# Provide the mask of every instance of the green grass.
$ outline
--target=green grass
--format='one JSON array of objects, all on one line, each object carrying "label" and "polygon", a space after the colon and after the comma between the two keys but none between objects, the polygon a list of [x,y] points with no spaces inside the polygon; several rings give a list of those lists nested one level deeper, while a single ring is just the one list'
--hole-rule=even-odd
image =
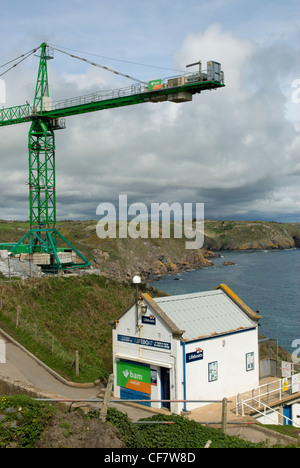
[{"label": "green grass", "polygon": [[[0,327],[5,330],[30,351],[54,370],[70,380],[81,382],[89,382],[108,375],[112,370],[112,330],[110,321],[115,319],[130,305],[134,302],[136,291],[131,285],[94,275],[79,277],[50,277],[42,279],[33,279],[22,282],[0,282],[0,292],[2,300],[2,308],[0,312]],[[75,351],[79,351],[80,375],[76,378],[74,365]],[[16,327],[17,310],[19,317],[19,326]]]},{"label": "green grass", "polygon": [[[91,381],[107,375],[112,371],[111,328],[109,322],[118,317],[135,299],[135,290],[127,284],[94,275],[78,277],[50,277],[42,279],[33,279],[15,283],[1,280],[0,287],[2,306],[0,313],[0,325],[38,357],[55,370],[71,380],[83,382]],[[173,262],[180,264],[187,254],[184,239],[98,239],[96,232],[96,221],[61,221],[57,226],[61,233],[73,244],[97,267],[114,275],[122,274],[132,276],[135,271],[149,271],[153,262],[161,259],[167,264]],[[284,244],[300,238],[300,223],[290,224],[239,221],[213,221],[205,220],[206,246],[214,249],[233,248],[250,243],[254,246],[271,245],[277,239]],[[28,222],[10,221],[0,220],[0,242],[16,242],[22,237],[28,228]],[[79,351],[80,367],[80,376],[76,378],[73,364],[75,351]],[[16,328],[17,310],[19,314],[19,327]]]},{"label": "green grass", "polygon": [[[78,382],[92,382],[102,377],[107,378],[112,370],[112,329],[109,321],[114,320],[135,301],[136,290],[131,284],[94,275],[69,277],[51,277],[14,282],[0,281],[0,294],[2,301],[2,307],[0,311],[0,326],[47,365],[66,378]],[[270,342],[260,344],[260,358],[277,356],[277,349],[275,344]],[[154,297],[166,294],[142,284],[140,290],[148,291]],[[74,367],[75,351],[79,351],[80,376],[76,376]],[[283,360],[290,360],[290,355],[279,347],[279,358]],[[19,319],[18,326],[16,322],[17,314]]]},{"label": "green grass", "polygon": [[[108,408],[107,423],[114,425],[119,431],[121,437],[127,448],[150,449],[192,449],[203,448],[207,442],[211,441],[210,448],[266,448],[266,443],[252,443],[239,438],[225,435],[220,430],[207,427],[181,416],[173,415],[156,415],[150,418],[146,418],[142,421],[155,422],[168,422],[172,424],[132,424],[127,415],[113,408]],[[48,403],[40,402],[23,395],[15,396],[0,396],[0,448],[34,448],[36,444],[43,436],[43,432],[51,422],[52,418],[58,410]],[[62,436],[67,439],[72,436],[73,430],[70,424],[62,419],[60,426]],[[95,410],[82,417],[82,421],[94,418],[99,418],[99,411]],[[296,447],[298,444],[292,444],[288,447]]]},{"label": "green grass", "polygon": [[4,396],[0,397],[0,448],[32,448],[39,439],[54,410],[52,406],[32,399],[23,395],[16,396]]},{"label": "green grass", "polygon": [[299,427],[298,428],[290,425],[264,425],[264,427],[284,435],[295,438],[299,443],[299,438],[300,434]]},{"label": "green grass", "polygon": [[119,430],[128,448],[160,448],[158,449],[190,448],[194,449],[199,448],[204,448],[206,443],[210,440],[211,442],[210,448],[260,448],[265,447],[265,443],[251,443],[238,438],[225,435],[219,430],[206,427],[192,420],[189,420],[182,416],[172,415],[156,415],[150,418],[143,419],[146,421],[163,421],[172,423],[170,424],[134,424],[128,419],[127,415],[121,413],[115,409],[109,407],[107,421],[116,426]]},{"label": "green grass", "polygon": [[[165,449],[185,448],[187,449],[204,448],[209,439],[211,441],[210,448],[265,448],[270,445],[264,442],[253,443],[240,438],[223,434],[221,430],[205,426],[179,415],[156,415],[149,418],[144,418],[143,421],[149,421],[149,424],[133,424],[126,415],[113,408],[108,409],[107,421],[116,426],[119,430],[128,448],[152,448]],[[291,435],[296,438],[295,442],[284,447],[277,443],[273,448],[299,448],[299,438],[297,438],[299,430],[290,426],[264,426],[277,431],[284,435]],[[169,422],[170,424],[150,424],[156,422]]]}]

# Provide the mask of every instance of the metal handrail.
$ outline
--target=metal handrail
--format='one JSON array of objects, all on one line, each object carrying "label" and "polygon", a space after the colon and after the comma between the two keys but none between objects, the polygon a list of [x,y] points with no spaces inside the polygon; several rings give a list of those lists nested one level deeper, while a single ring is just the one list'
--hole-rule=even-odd
[{"label": "metal handrail", "polygon": [[[269,397],[271,394],[280,392],[279,393],[279,400],[283,399],[282,398],[282,379],[278,379],[278,380],[270,383],[275,384],[279,383],[278,387],[273,390],[268,389],[265,393],[261,393],[261,389],[264,387],[268,388],[270,384],[265,384],[261,386],[254,388],[253,391],[258,390],[258,403],[260,406],[261,402],[261,398],[265,397],[265,396]],[[249,394],[244,394],[242,397],[242,402],[252,400],[256,399],[252,393],[251,397]],[[292,387],[288,384],[288,388]],[[248,397],[248,400],[246,399],[245,401],[245,397]],[[262,404],[264,404],[263,401]]]},{"label": "metal handrail", "polygon": [[[263,401],[267,396],[267,401],[269,401],[269,397],[273,394],[277,392],[279,401],[282,401],[283,397],[282,392],[291,391],[292,387],[291,377],[287,377],[286,388],[284,391],[282,386],[283,378],[265,384],[260,386],[253,389],[251,396],[249,393],[245,393],[236,397],[236,414],[239,414],[239,410],[241,407],[242,416],[244,416],[244,407],[246,406],[257,413],[268,417],[266,413],[267,408],[274,413],[282,414],[269,406]],[[264,408],[264,414],[257,408],[255,408],[255,401],[258,407],[262,405]],[[267,391],[262,394],[262,389],[267,386]],[[274,389],[270,390],[270,385],[275,385]],[[283,416],[285,419],[294,422],[286,416]],[[295,427],[300,427],[300,425],[294,423]],[[252,399],[252,405],[249,404]],[[254,392],[258,392],[256,396]],[[240,398],[241,395],[241,401],[240,402]]]},{"label": "metal handrail", "polygon": [[[122,404],[128,402],[135,402],[133,403],[145,402],[149,403],[154,402],[156,403],[159,402],[182,403],[184,402],[193,403],[210,403],[208,404],[217,403],[223,403],[223,400],[188,400],[182,399],[178,400],[172,399],[125,399],[111,398],[107,401],[111,402],[118,403]],[[36,401],[51,402],[79,402],[77,403],[84,402],[103,402],[104,398],[84,399],[58,398],[35,398]],[[227,400],[228,404],[232,402],[232,400]]]},{"label": "metal handrail", "polygon": [[[269,397],[274,393],[278,393],[279,400],[282,400],[282,391],[283,393],[282,384],[282,378],[259,386],[252,389],[252,394],[247,393],[241,394],[236,395],[236,414],[239,414],[239,408],[241,404],[241,398],[243,402],[245,402],[250,400],[254,400],[255,396],[258,396],[259,400],[259,405],[264,397],[267,397],[267,401],[269,401]],[[290,383],[287,383],[287,390],[283,390],[285,393],[288,389],[291,392],[292,384],[290,379]],[[261,390],[265,387],[267,387],[267,391],[263,394]],[[275,385],[276,387],[271,390],[268,388]],[[287,381],[288,380],[293,377],[287,377]],[[257,392],[257,395],[254,393]]]},{"label": "metal handrail", "polygon": [[[123,97],[131,96],[144,93],[149,91],[148,84],[134,84],[128,87],[114,89],[112,90],[106,90],[95,92],[90,94],[72,98],[59,101],[53,101],[54,109],[56,110],[80,105],[85,104]],[[169,77],[162,79],[161,82],[162,88],[169,87],[176,87],[176,85],[170,85],[168,84],[170,80],[174,82],[177,80],[184,79],[187,84],[199,82],[203,81],[207,81],[207,75],[204,71],[200,74],[196,72],[197,73],[186,73],[186,74]]]},{"label": "metal handrail", "polygon": [[[297,423],[293,423],[293,420],[283,415],[278,411],[271,407],[263,403],[262,404],[264,408],[264,412],[262,412],[257,409],[246,403],[242,400],[242,416],[244,416],[244,405],[248,407],[252,410],[253,410],[257,413],[258,413],[271,420],[270,416],[267,415],[266,410],[267,409],[274,413],[278,414],[279,416],[283,416],[283,418],[291,422],[294,427],[300,427]],[[252,398],[255,399],[257,398]]]}]

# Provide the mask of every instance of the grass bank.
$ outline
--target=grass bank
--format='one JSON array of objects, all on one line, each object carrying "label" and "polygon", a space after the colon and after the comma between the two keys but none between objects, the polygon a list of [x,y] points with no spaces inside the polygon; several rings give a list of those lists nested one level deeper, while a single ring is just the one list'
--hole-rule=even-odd
[{"label": "grass bank", "polygon": [[[114,319],[134,301],[136,292],[132,285],[122,282],[94,275],[70,277],[51,277],[14,282],[0,282],[0,288],[1,308],[0,313],[0,326],[40,359],[54,370],[66,378],[75,381],[84,382],[93,381],[102,377],[106,378],[112,370],[112,331],[109,322]],[[79,352],[80,370],[80,375],[76,378],[74,365],[75,351]],[[141,284],[141,290],[149,288]]]}]

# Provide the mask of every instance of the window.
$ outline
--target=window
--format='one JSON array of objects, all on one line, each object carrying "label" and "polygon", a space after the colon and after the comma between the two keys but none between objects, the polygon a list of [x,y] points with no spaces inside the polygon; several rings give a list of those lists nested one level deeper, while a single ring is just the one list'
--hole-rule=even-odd
[{"label": "window", "polygon": [[210,382],[218,380],[218,363],[219,362],[215,361],[208,364],[208,381]]},{"label": "window", "polygon": [[246,372],[254,370],[254,352],[251,352],[246,354]]}]

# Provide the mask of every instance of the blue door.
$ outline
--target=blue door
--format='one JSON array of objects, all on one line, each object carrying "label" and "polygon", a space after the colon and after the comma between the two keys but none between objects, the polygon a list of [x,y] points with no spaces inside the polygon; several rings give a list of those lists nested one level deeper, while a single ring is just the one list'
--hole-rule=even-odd
[{"label": "blue door", "polygon": [[[162,400],[170,400],[170,370],[166,368],[161,367],[161,390]],[[164,407],[168,409],[170,409],[170,402],[168,401],[164,401],[166,402],[162,402],[162,407]]]},{"label": "blue door", "polygon": [[[288,405],[283,407],[283,424],[286,425],[292,425],[292,405]],[[290,419],[285,419],[288,418]]]}]

